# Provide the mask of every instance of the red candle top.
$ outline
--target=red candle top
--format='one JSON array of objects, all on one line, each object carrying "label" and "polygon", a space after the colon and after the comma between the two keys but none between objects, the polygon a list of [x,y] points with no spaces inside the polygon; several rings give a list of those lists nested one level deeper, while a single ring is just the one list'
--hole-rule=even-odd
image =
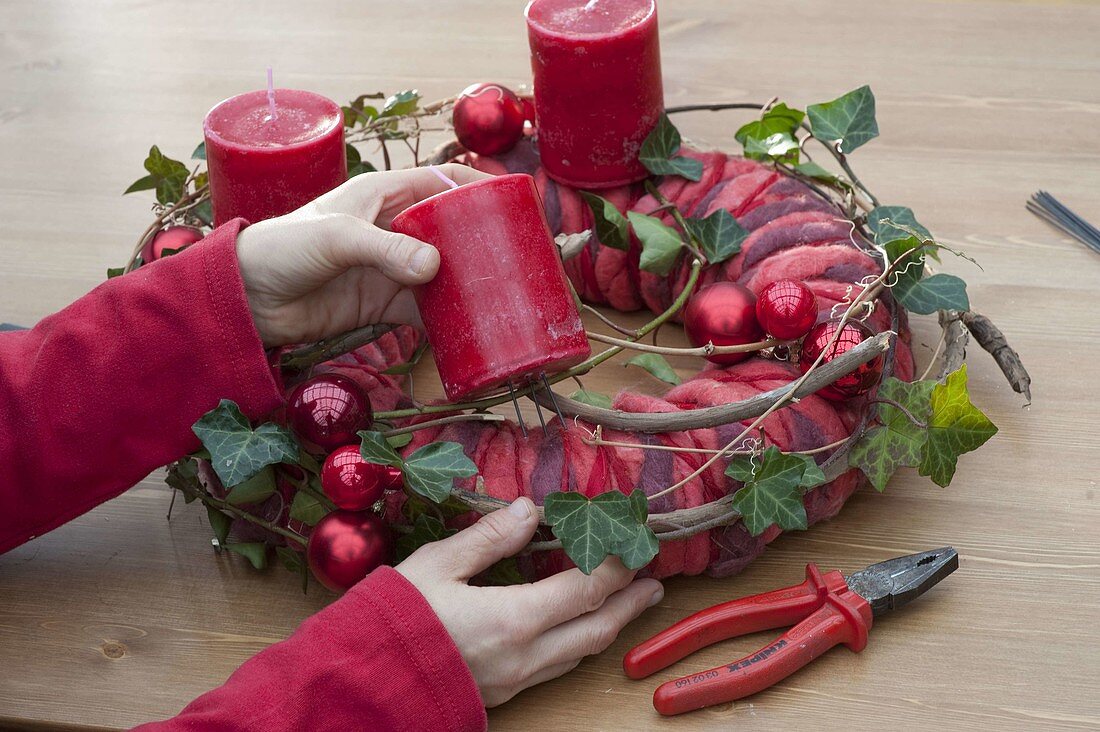
[{"label": "red candle top", "polygon": [[275,89],[276,113],[272,118],[266,89],[250,92],[224,100],[209,112],[204,123],[204,131],[210,137],[226,145],[251,149],[279,148],[307,143],[337,129],[342,129],[343,115],[339,106],[323,96],[297,90]]},{"label": "red candle top", "polygon": [[549,34],[558,34],[568,37],[603,36],[621,33],[641,24],[655,13],[656,8],[654,0],[540,0],[530,4],[527,11],[528,21],[537,24],[542,31]]}]

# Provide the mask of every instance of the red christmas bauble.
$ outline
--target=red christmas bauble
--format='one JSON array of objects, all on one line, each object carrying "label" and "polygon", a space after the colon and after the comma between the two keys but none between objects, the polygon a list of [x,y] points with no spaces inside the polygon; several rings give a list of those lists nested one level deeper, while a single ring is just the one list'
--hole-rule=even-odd
[{"label": "red christmas bauble", "polygon": [[144,246],[142,252],[142,263],[147,263],[158,260],[164,256],[165,251],[181,250],[203,239],[205,235],[198,229],[187,226],[170,226],[156,233]]},{"label": "red christmas bauble", "polygon": [[776,338],[784,340],[794,340],[802,337],[811,329],[817,320],[818,312],[817,298],[813,291],[800,281],[785,279],[773,282],[764,287],[757,295],[756,311],[757,319],[765,332]]},{"label": "red christmas bauble", "polygon": [[359,442],[357,431],[369,429],[373,423],[373,413],[369,399],[362,389],[352,380],[342,375],[327,373],[315,377],[297,386],[289,397],[286,411],[287,423],[307,449],[316,452],[328,452],[342,446]]},{"label": "red christmas bauble", "polygon": [[[838,357],[873,336],[872,331],[862,324],[852,321],[846,323],[837,338],[836,343],[831,346],[829,344],[837,330],[838,322],[831,321],[818,324],[809,333],[803,341],[799,364],[804,374],[816,360],[821,353],[826,352],[819,366]],[[882,371],[884,357],[880,355],[816,392],[819,396],[835,401],[842,401],[867,393],[877,384]]]},{"label": "red christmas bauble", "polygon": [[[714,283],[702,288],[691,296],[683,312],[683,321],[686,335],[694,347],[701,347],[710,342],[717,346],[741,345],[760,341],[764,334],[756,317],[756,298],[748,288],[736,283],[723,281]],[[729,365],[743,361],[752,356],[751,352],[716,354],[705,357],[715,364]]]},{"label": "red christmas bauble", "polygon": [[384,466],[384,472],[383,487],[387,490],[397,490],[403,488],[403,476],[402,472],[399,468],[391,466]]},{"label": "red christmas bauble", "polygon": [[466,149],[481,155],[495,155],[510,150],[523,136],[526,114],[523,103],[514,92],[498,84],[480,83],[467,87],[459,96],[454,105],[453,122],[457,138]]},{"label": "red christmas bauble", "polygon": [[310,535],[306,553],[308,564],[314,575],[323,585],[336,592],[342,592],[350,588],[379,566],[389,561],[392,549],[392,542],[389,529],[380,518],[372,514],[337,510],[328,514],[319,521]]},{"label": "red christmas bauble", "polygon": [[346,445],[335,450],[326,458],[321,471],[321,484],[324,492],[338,508],[353,511],[361,511],[369,508],[382,497],[388,480],[385,466],[369,462],[363,459],[358,445]]}]

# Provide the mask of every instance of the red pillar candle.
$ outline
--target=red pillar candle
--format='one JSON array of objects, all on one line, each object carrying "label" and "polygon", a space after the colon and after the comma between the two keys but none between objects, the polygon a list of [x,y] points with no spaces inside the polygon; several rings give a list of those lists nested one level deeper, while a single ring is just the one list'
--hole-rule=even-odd
[{"label": "red pillar candle", "polygon": [[255,222],[289,213],[347,180],[342,110],[335,102],[311,92],[287,89],[274,90],[274,116],[266,90],[244,93],[221,102],[210,111],[204,120],[204,137],[215,225],[221,225],[237,216]]},{"label": "red pillar candle", "polygon": [[480,395],[510,384],[516,387],[541,375],[565,370],[588,357],[591,351],[532,177],[521,173],[488,178],[438,194],[411,207],[392,219],[393,230],[433,244],[440,253],[440,269],[433,281],[414,290],[446,395],[453,402]]},{"label": "red pillar candle", "polygon": [[539,150],[543,165],[551,177],[570,186],[585,188],[606,188],[640,180],[649,174],[637,158],[642,144],[664,110],[656,6],[654,0],[531,0],[526,10],[533,71]]}]

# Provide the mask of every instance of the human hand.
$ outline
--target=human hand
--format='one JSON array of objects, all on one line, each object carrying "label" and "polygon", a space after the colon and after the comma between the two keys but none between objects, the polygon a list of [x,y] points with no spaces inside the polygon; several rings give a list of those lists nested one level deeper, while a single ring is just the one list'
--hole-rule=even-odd
[{"label": "human hand", "polygon": [[562,675],[575,668],[584,657],[602,652],[613,642],[622,627],[663,598],[663,587],[656,579],[634,579],[635,571],[627,570],[617,558],[611,557],[587,577],[576,568],[531,584],[505,587],[471,587],[467,580],[501,559],[513,555],[530,541],[538,524],[532,501],[521,497],[509,507],[484,516],[479,522],[452,537],[424,546],[396,567],[425,597],[450,634],[471,671],[486,707],[500,705],[524,689]]},{"label": "human hand", "polygon": [[[266,347],[317,340],[359,327],[378,322],[421,324],[410,287],[433,279],[439,267],[439,256],[434,247],[388,229],[394,216],[411,205],[448,188],[444,182],[426,168],[362,174],[290,214],[251,225],[238,235],[237,254],[245,290],[256,327]],[[488,176],[464,165],[449,164],[439,167],[449,177],[462,185]]]}]

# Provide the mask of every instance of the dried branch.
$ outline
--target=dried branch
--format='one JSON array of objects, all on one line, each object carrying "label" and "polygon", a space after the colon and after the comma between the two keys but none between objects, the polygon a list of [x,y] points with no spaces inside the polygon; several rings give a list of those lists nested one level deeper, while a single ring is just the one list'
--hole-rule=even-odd
[{"label": "dried branch", "polygon": [[327,361],[355,350],[374,341],[397,328],[399,324],[375,324],[349,331],[331,339],[319,341],[287,352],[280,359],[280,368],[293,372],[301,372],[317,364]]},{"label": "dried branch", "polygon": [[982,348],[991,354],[1015,392],[1023,394],[1030,406],[1032,400],[1030,388],[1031,379],[1018,354],[1008,343],[1002,332],[985,316],[972,311],[960,313],[959,318]]}]

